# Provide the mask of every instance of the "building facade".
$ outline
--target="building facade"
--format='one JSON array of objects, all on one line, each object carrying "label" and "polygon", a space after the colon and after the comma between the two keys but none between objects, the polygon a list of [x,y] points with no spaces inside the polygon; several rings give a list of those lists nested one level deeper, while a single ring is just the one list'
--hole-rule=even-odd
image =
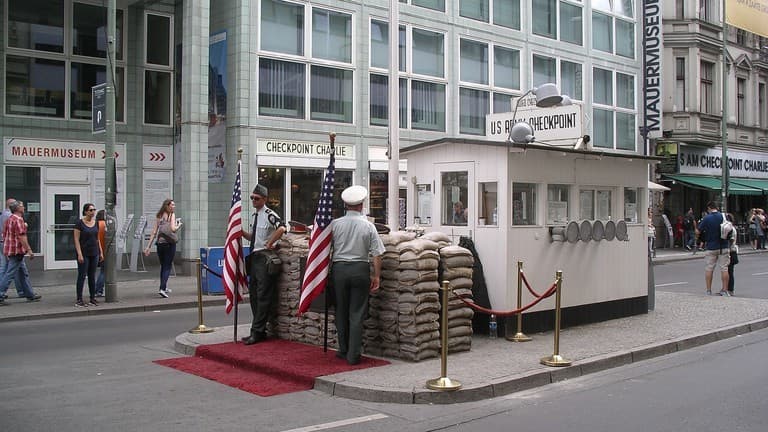
[{"label": "building facade", "polygon": [[[104,136],[92,134],[91,87],[106,81],[107,64],[115,65],[116,98],[118,223],[134,218],[126,239],[130,245],[142,216],[150,226],[163,199],[173,197],[185,226],[179,251],[183,261],[190,262],[199,256],[199,248],[223,244],[238,151],[242,147],[243,188],[248,191],[258,182],[270,187],[269,204],[286,219],[310,224],[328,156],[328,133],[336,132],[337,193],[350,184],[366,184],[371,192],[366,211],[380,222],[386,222],[386,199],[405,198],[406,161],[400,161],[400,179],[388,179],[388,70],[389,1],[216,0],[125,0],[117,2],[116,55],[107,60],[106,9],[101,1],[78,0],[1,1],[0,88],[4,103],[0,115],[3,161],[0,191],[26,201],[32,244],[47,268],[74,267],[70,225],[86,201],[103,207]],[[511,111],[511,99],[549,81],[583,107],[585,132],[594,148],[616,153],[644,154],[643,142],[639,135],[641,87],[642,4],[631,0],[400,0],[398,7],[400,148],[444,138],[485,139],[487,114]],[[388,181],[397,181],[402,188],[401,197],[387,197]]]}]

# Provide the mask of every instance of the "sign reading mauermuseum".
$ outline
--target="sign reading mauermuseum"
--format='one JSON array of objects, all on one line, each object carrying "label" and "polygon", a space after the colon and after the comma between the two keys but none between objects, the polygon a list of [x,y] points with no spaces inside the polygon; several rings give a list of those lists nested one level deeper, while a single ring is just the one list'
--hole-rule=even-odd
[{"label": "sign reading mauermuseum", "polygon": [[643,25],[644,39],[643,53],[644,63],[643,79],[645,84],[645,99],[643,104],[646,124],[648,128],[648,138],[658,138],[662,136],[662,80],[661,76],[662,70],[662,55],[663,51],[662,34],[661,0],[644,0],[643,4],[644,10],[644,21]]},{"label": "sign reading mauermuseum", "polygon": [[[330,144],[326,143],[318,143],[294,141],[290,140],[266,139],[259,139],[257,142],[257,154],[261,155],[293,157],[304,157],[327,158],[330,153]],[[355,160],[354,146],[348,145],[335,144],[335,158]]]},{"label": "sign reading mauermuseum", "polygon": [[513,112],[490,114],[486,116],[486,137],[496,141],[505,141],[511,129],[515,122],[524,121],[532,126],[536,140],[544,143],[567,140],[573,143],[583,135],[583,126],[582,105],[576,104],[556,107],[542,108],[525,106],[521,104],[513,121]]},{"label": "sign reading mauermuseum", "polygon": [[[722,175],[722,148],[701,148],[689,146],[680,146],[678,157],[678,173],[683,174],[710,175],[718,176]],[[728,159],[729,173],[733,177],[768,179],[768,154],[755,152],[741,152],[728,150]]]}]

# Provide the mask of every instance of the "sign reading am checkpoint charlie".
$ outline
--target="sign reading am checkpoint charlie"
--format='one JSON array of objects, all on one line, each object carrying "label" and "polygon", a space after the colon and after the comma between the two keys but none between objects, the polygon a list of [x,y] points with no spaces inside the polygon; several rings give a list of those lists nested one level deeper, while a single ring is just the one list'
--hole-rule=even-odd
[{"label": "sign reading am checkpoint charlie", "polygon": [[[535,106],[525,106],[522,102],[516,114],[516,122],[525,121],[533,127],[535,139],[540,142],[547,143],[557,141],[561,144],[564,140],[573,143],[583,135],[583,127],[582,106],[578,104],[545,108],[539,108]],[[491,114],[486,116],[486,137],[496,141],[503,141],[507,139],[510,130],[514,123],[512,112]]]}]

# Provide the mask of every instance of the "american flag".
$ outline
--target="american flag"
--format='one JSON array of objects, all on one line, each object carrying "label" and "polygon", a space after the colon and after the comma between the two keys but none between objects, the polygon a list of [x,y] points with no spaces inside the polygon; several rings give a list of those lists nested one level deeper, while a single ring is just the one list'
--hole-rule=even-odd
[{"label": "american flag", "polygon": [[330,160],[323,184],[314,221],[314,226],[311,233],[309,244],[309,249],[304,278],[302,284],[298,315],[302,314],[308,310],[312,302],[326,288],[330,265],[331,239],[331,231],[326,229],[332,219],[332,206],[335,169],[335,150],[331,150],[330,155]]},{"label": "american flag", "polygon": [[238,161],[236,178],[235,180],[227,229],[224,258],[223,285],[226,298],[225,309],[227,314],[230,313],[234,305],[234,296],[236,292],[238,304],[242,299],[239,288],[247,286],[247,280],[245,275],[242,245],[242,225],[241,212],[242,208],[241,189],[241,161]]}]

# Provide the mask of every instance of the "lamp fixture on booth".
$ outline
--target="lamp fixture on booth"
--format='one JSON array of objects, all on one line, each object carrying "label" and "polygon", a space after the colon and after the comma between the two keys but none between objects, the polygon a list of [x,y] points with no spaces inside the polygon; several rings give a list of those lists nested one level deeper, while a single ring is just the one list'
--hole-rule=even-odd
[{"label": "lamp fixture on booth", "polygon": [[535,140],[533,128],[530,124],[524,121],[516,122],[516,114],[522,99],[529,94],[533,94],[536,100],[536,106],[542,108],[552,107],[558,105],[562,106],[567,105],[571,105],[571,99],[566,95],[562,95],[556,85],[552,83],[546,83],[527,91],[517,99],[513,112],[512,121],[515,122],[510,131],[507,141],[516,144],[530,143]]}]

